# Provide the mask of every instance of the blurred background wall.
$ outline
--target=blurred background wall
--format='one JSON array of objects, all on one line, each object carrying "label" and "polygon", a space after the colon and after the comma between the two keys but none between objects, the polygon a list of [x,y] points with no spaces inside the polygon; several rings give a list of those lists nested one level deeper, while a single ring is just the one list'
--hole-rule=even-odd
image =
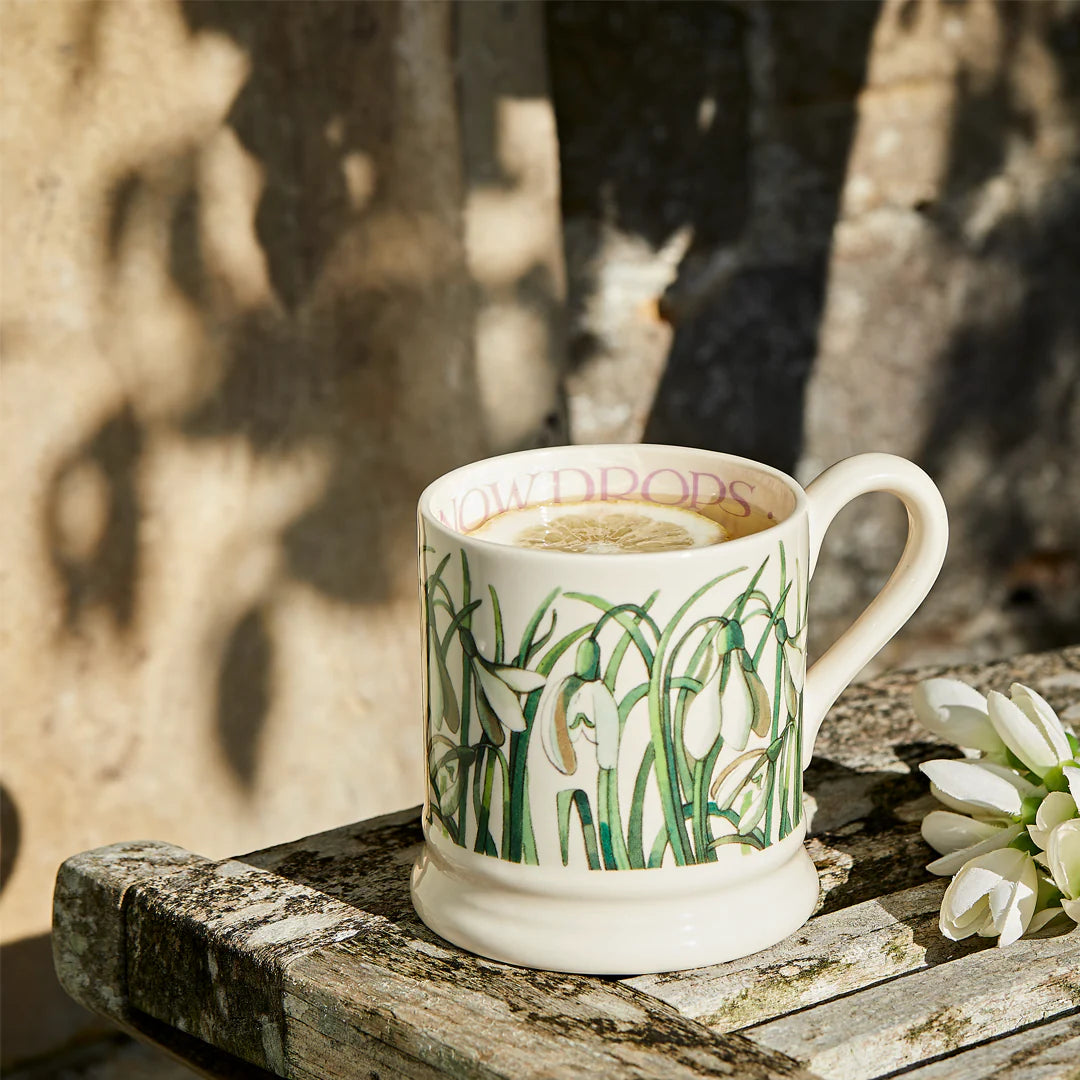
[{"label": "blurred background wall", "polygon": [[[6,0],[0,7],[3,87],[3,566],[2,952],[4,1057],[10,1064],[92,1036],[96,1026],[54,984],[47,935],[52,875],[65,855],[121,839],[151,836],[219,857],[420,801],[413,503],[425,482],[454,465],[487,454],[556,441],[665,440],[745,453],[809,479],[838,457],[873,448],[915,458],[942,484],[955,526],[943,581],[881,664],[981,657],[1080,641],[1080,4],[1067,0],[859,0],[855,2],[233,2]],[[845,512],[832,531],[813,590],[819,647],[860,609],[890,569],[900,546],[902,514],[877,496]]]}]

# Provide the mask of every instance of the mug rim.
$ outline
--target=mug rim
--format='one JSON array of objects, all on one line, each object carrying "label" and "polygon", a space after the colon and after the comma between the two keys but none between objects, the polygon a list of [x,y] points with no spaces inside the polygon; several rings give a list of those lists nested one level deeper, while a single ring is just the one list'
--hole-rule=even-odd
[{"label": "mug rim", "polygon": [[[741,550],[755,542],[760,542],[778,530],[789,526],[809,509],[805,490],[793,477],[774,467],[747,457],[698,447],[650,443],[603,443],[599,444],[571,444],[541,447],[482,458],[462,465],[439,476],[424,488],[418,500],[418,512],[426,524],[461,542],[467,542],[489,552],[512,552],[515,558],[554,560],[563,565],[567,559],[619,559],[620,566],[641,559],[655,563],[661,560],[679,561],[700,558],[716,558],[718,553]],[[704,455],[730,462],[771,477],[783,484],[794,498],[794,507],[788,515],[760,531],[712,545],[652,552],[631,552],[615,554],[579,553],[514,546],[462,532],[440,521],[431,508],[432,500],[443,485],[478,467],[497,462],[512,463],[516,460],[540,459],[560,454],[581,455],[607,451],[625,451],[629,449],[684,452]]]}]

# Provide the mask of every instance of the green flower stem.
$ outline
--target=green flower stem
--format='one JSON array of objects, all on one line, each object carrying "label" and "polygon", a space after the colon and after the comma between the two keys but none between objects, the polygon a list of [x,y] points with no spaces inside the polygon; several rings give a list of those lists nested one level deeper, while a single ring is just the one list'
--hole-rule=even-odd
[{"label": "green flower stem", "polygon": [[453,843],[457,844],[461,844],[457,831],[457,826],[453,819],[444,815],[434,800],[430,800],[430,809],[433,816],[438,819],[450,837]]},{"label": "green flower stem", "polygon": [[[509,821],[507,857],[511,862],[521,862],[526,852],[526,817],[529,812],[527,788],[527,765],[528,751],[541,691],[537,690],[529,694],[523,709],[526,725],[525,731],[511,733],[509,751],[509,771],[510,777],[508,802],[504,809],[504,820]],[[558,659],[593,628],[588,623],[558,640],[534,668],[540,674],[549,675]],[[519,658],[528,652],[531,645],[531,635],[536,632],[544,611],[554,598],[557,589],[547,598],[530,624],[530,635],[523,638]],[[532,855],[535,860],[535,842],[529,827],[529,842],[532,846]]]},{"label": "green flower stem", "polygon": [[774,811],[777,767],[774,761],[770,760],[766,773],[765,786],[766,790],[765,803],[765,815],[764,836],[767,843],[769,842],[772,834],[772,825],[774,817]]},{"label": "green flower stem", "polygon": [[[627,630],[613,649],[604,674],[604,682],[608,689],[614,693],[616,678],[626,652],[632,641],[632,635]],[[642,611],[647,612],[654,602],[659,594],[658,590],[653,592],[641,606]],[[640,617],[635,618],[635,624],[640,623]]]},{"label": "green flower stem", "polygon": [[[483,778],[482,765],[486,755],[488,744],[481,742],[476,749],[476,754],[472,766],[471,788],[472,798],[472,807],[474,815],[479,823],[482,811],[482,796]],[[468,846],[467,834],[462,825],[466,819],[463,814],[459,823],[459,835],[461,839],[462,846]],[[463,791],[467,789],[467,785],[463,785]],[[480,835],[478,830],[477,837]]]},{"label": "green flower stem", "polygon": [[[480,853],[496,855],[497,851],[489,830],[490,810],[494,784],[494,773],[496,762],[502,765],[504,809],[509,801],[509,786],[507,780],[506,760],[497,747],[486,743],[481,746],[486,752],[485,766],[483,778],[483,793],[478,812],[477,827],[474,850]],[[504,811],[504,848],[507,828]]]},{"label": "green flower stem", "polygon": [[[734,602],[730,610],[732,621],[741,621],[743,611],[751,598],[759,599],[771,612],[772,608],[771,602],[765,594],[757,589],[757,585],[769,560],[768,555],[753,576],[745,590]],[[741,568],[744,572],[746,567]]]},{"label": "green flower stem", "polygon": [[533,657],[543,649],[554,634],[557,624],[557,612],[552,612],[551,621],[548,630],[540,637],[536,639],[528,648],[523,663],[519,663],[515,666],[526,667],[532,662]]},{"label": "green flower stem", "polygon": [[[763,606],[761,610],[771,616],[773,610],[771,602],[765,593],[755,588],[738,595],[728,606],[722,614],[724,618],[731,619],[736,618],[741,621],[746,604],[752,599],[759,601]],[[738,610],[739,614],[735,615]]]},{"label": "green flower stem", "polygon": [[597,814],[599,825],[600,845],[606,869],[630,869],[630,863],[622,831],[622,824],[618,798],[616,769],[599,769],[597,792]]},{"label": "green flower stem", "polygon": [[772,617],[772,611],[764,607],[756,608],[748,612],[744,612],[741,619],[741,624],[744,628],[751,619],[761,617],[768,619]]},{"label": "green flower stem", "polygon": [[741,566],[715,578],[699,588],[682,604],[668,623],[659,639],[650,672],[649,711],[651,736],[655,753],[654,763],[668,838],[677,865],[686,865],[688,860],[689,838],[686,832],[682,811],[682,801],[677,795],[677,775],[671,726],[669,688],[667,681],[670,674],[666,668],[667,654],[674,634],[684,616],[703,595],[724,579],[746,570]]},{"label": "green flower stem", "polygon": [[771,741],[776,739],[779,734],[779,719],[781,706],[783,698],[782,673],[786,661],[783,648],[777,643],[777,649],[776,662],[774,666],[774,689],[772,705],[772,722],[770,736]]},{"label": "green flower stem", "polygon": [[658,868],[662,865],[664,854],[670,842],[670,835],[666,828],[661,829],[657,836],[651,849],[648,861],[648,868]]},{"label": "green flower stem", "polygon": [[534,642],[535,634],[544,615],[557,596],[560,590],[555,587],[538,607],[524,630],[516,661],[514,666],[521,667],[525,666]]},{"label": "green flower stem", "polygon": [[[783,750],[785,767],[784,773],[781,777],[781,812],[779,834],[779,839],[789,834],[793,826],[791,813],[792,807],[792,794],[796,784],[793,767],[795,735],[790,730],[785,732],[785,742]],[[788,727],[797,727],[797,723]]]},{"label": "green flower stem", "polygon": [[620,738],[630,713],[640,700],[648,696],[649,684],[645,682],[635,687],[626,694],[618,706]]},{"label": "green flower stem", "polygon": [[495,647],[493,660],[495,664],[502,664],[504,659],[504,636],[501,609],[495,587],[489,584],[488,588],[492,604],[495,634]]},{"label": "green flower stem", "polygon": [[712,844],[711,817],[719,815],[724,816],[716,804],[709,801],[709,783],[717,759],[723,747],[723,738],[721,734],[715,741],[705,757],[700,763],[700,785],[695,774],[693,814],[694,825],[697,835],[695,842],[699,862],[717,860]]},{"label": "green flower stem", "polygon": [[[677,865],[686,865],[688,840],[681,817],[677,810],[676,786],[677,780],[671,734],[667,728],[660,672],[655,670],[650,681],[649,708],[651,738],[655,756],[654,762],[668,837]],[[651,856],[649,865],[654,865]]]},{"label": "green flower stem", "polygon": [[559,792],[556,798],[560,835],[562,860],[564,867],[569,863],[569,823],[571,806],[577,810],[582,832],[589,869],[599,870],[601,866],[593,817],[587,794],[582,789],[567,789]]},{"label": "green flower stem", "polygon": [[[595,639],[603,625],[609,619],[614,619],[631,637],[643,659],[647,668],[651,668],[653,661],[653,652],[642,634],[638,624],[644,621],[659,638],[660,632],[655,622],[642,606],[634,604],[611,605],[600,597],[590,594],[569,592],[564,594],[567,598],[581,601],[597,608],[603,613],[592,629],[592,635]],[[638,615],[637,621],[630,615]]]},{"label": "green flower stem", "polygon": [[527,799],[523,804],[521,816],[522,822],[521,855],[521,862],[532,865],[539,865],[531,816],[531,808]]},{"label": "green flower stem", "polygon": [[694,767],[692,793],[692,826],[694,839],[695,857],[695,862],[701,863],[706,861],[709,839],[707,835],[707,812],[701,812],[702,805],[707,803],[707,788],[708,780],[704,772],[704,760],[699,760]]},{"label": "green flower stem", "polygon": [[451,558],[451,554],[447,554],[440,562],[435,570],[425,581],[425,593],[430,594],[431,590],[437,587],[442,593],[446,601],[452,608],[453,604],[453,600],[448,588],[442,580],[442,575]]},{"label": "green flower stem", "polygon": [[[469,656],[462,649],[462,672],[460,706],[461,717],[460,732],[460,746],[470,746],[470,723],[474,676]],[[461,612],[467,612],[457,625],[467,628],[471,623],[471,582],[466,555],[463,548],[460,553],[461,558],[463,587]],[[462,846],[467,845],[468,793],[469,786],[466,781],[461,788],[458,811],[458,832]],[[479,811],[475,801],[476,785],[482,754],[479,750],[472,764],[474,780],[474,811],[479,817]],[[440,566],[440,572],[450,558],[449,553]],[[479,828],[476,836],[479,842],[480,834]]]},{"label": "green flower stem", "polygon": [[514,863],[523,861],[525,830],[525,819],[528,812],[528,802],[525,791],[527,754],[535,706],[530,709],[531,696],[524,709],[528,726],[525,731],[511,733],[509,743],[510,795],[506,816],[509,826],[506,858]]},{"label": "green flower stem", "polygon": [[[690,799],[693,788],[693,765],[685,748],[683,737],[685,713],[691,698],[691,693],[702,692],[702,684],[695,679],[696,686],[689,688],[681,678],[672,678],[671,686],[680,688],[674,711],[673,736],[680,787],[686,797]],[[696,630],[711,625],[711,632],[705,633],[691,657],[688,670],[696,671],[705,651],[716,636],[717,631],[724,621],[718,616],[708,616],[697,621],[686,631],[672,650],[670,667],[674,668],[677,657],[683,646]]]},{"label": "green flower stem", "polygon": [[645,868],[646,864],[644,855],[642,833],[644,800],[655,757],[655,749],[651,741],[644,753],[636,778],[631,803],[631,810],[628,831],[628,851],[631,867],[637,869]]},{"label": "green flower stem", "polygon": [[[460,746],[470,746],[469,737],[472,693],[474,676],[470,665],[466,663],[463,670],[460,715]],[[459,796],[458,817],[458,831],[464,845],[467,833],[468,801],[468,785],[467,781],[462,784]],[[479,768],[479,753],[472,765],[473,770]]]},{"label": "green flower stem", "polygon": [[482,604],[480,599],[467,604],[455,614],[444,635],[441,644],[441,650],[444,657],[446,656],[455,633],[461,628],[467,629],[471,623],[471,614]]},{"label": "green flower stem", "polygon": [[783,615],[783,611],[792,583],[786,582],[777,605],[770,615],[768,623],[764,629],[752,657],[753,662],[756,669],[760,661],[769,637]]}]

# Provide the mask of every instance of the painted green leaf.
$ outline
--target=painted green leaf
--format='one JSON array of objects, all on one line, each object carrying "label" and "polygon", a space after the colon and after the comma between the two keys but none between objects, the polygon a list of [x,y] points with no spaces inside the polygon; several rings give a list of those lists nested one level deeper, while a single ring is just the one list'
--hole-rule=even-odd
[{"label": "painted green leaf", "polygon": [[580,789],[566,789],[558,793],[556,798],[559,826],[562,861],[564,866],[568,865],[569,859],[571,807],[575,808],[578,814],[589,868],[599,870],[601,866],[595,826],[591,807],[587,793]]}]

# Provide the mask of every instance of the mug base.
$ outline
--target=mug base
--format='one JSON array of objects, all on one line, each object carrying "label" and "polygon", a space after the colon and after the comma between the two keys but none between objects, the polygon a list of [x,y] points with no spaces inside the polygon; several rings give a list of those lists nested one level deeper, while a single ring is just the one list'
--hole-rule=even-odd
[{"label": "mug base", "polygon": [[624,976],[687,969],[740,958],[779,942],[803,925],[813,912],[819,892],[817,873],[802,843],[803,828],[778,843],[740,859],[741,849],[725,849],[732,858],[709,865],[645,870],[573,872],[513,864],[456,849],[446,853],[429,838],[413,866],[411,897],[418,915],[430,929],[455,945],[485,957],[518,966],[584,974]]}]

